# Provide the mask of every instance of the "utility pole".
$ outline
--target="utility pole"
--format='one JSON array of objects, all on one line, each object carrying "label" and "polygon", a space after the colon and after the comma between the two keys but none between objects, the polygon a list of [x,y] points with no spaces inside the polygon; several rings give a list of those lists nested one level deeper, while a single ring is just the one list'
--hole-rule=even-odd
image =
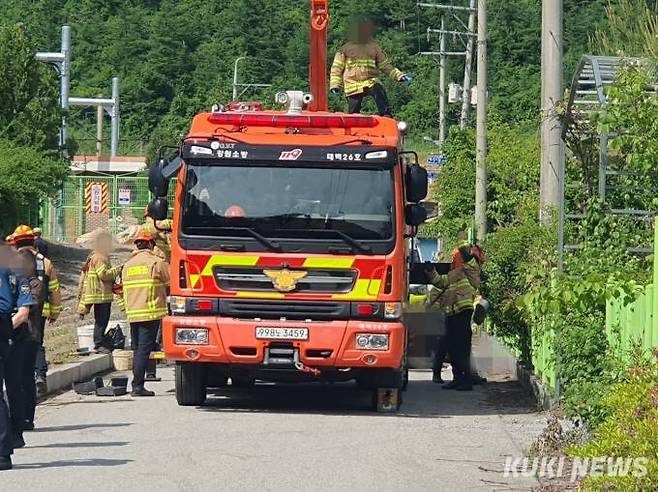
[{"label": "utility pole", "polygon": [[96,147],[96,152],[98,157],[102,156],[103,149],[104,133],[104,109],[102,105],[97,105],[97,116]]},{"label": "utility pole", "polygon": [[40,52],[35,55],[37,60],[54,66],[58,73],[60,80],[60,103],[63,112],[59,138],[59,145],[65,155],[65,147],[68,133],[67,129],[66,112],[70,106],[101,106],[106,108],[112,119],[111,130],[111,156],[117,156],[119,137],[119,79],[115,77],[112,80],[112,99],[96,98],[84,98],[70,97],[70,73],[71,51],[71,31],[70,26],[63,26],[62,31],[60,52]]},{"label": "utility pole", "polygon": [[556,109],[563,98],[562,76],[563,40],[563,0],[542,0],[542,80],[541,103],[542,114],[541,131],[541,161],[540,184],[540,218],[543,224],[550,223],[553,211],[559,207],[561,199],[561,179],[563,174],[564,160],[564,145],[561,134],[561,124]]},{"label": "utility pole", "polygon": [[460,120],[460,128],[465,129],[467,124],[468,114],[470,105],[471,83],[474,38],[476,14],[476,4],[477,0],[470,0],[470,8],[472,9],[469,15],[468,26],[467,33],[468,31],[465,59],[465,63],[464,78],[462,96],[462,104]]},{"label": "utility pole", "polygon": [[478,0],[478,9],[477,14],[478,22],[477,45],[477,111],[476,134],[476,172],[475,195],[475,220],[477,239],[481,240],[486,236],[487,230],[487,110],[488,103],[487,98],[487,39],[488,31],[487,0]]},{"label": "utility pole", "polygon": [[446,57],[445,53],[446,49],[445,26],[444,18],[442,15],[440,27],[441,32],[440,37],[439,73],[439,146],[442,147],[444,145],[446,136]]}]

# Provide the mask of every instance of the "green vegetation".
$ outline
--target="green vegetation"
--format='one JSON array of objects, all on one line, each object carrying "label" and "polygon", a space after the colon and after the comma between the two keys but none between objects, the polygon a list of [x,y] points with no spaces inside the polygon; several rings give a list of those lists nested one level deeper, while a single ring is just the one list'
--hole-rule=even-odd
[{"label": "green vegetation", "polygon": [[6,232],[20,221],[34,221],[39,198],[55,192],[67,169],[66,163],[57,159],[57,144],[60,113],[58,107],[58,86],[54,75],[51,70],[34,59],[35,48],[22,28],[18,26],[0,26],[0,207],[3,211],[0,217],[0,229]]},{"label": "green vegetation", "polygon": [[627,372],[622,381],[612,386],[601,400],[601,407],[605,417],[594,433],[594,437],[590,442],[583,445],[569,447],[568,454],[583,458],[604,456],[646,458],[646,475],[642,474],[642,469],[632,470],[628,476],[619,476],[588,477],[581,485],[581,489],[591,491],[606,490],[629,491],[658,489],[658,433],[656,429],[658,418],[658,352],[651,359],[637,354],[635,366]]}]

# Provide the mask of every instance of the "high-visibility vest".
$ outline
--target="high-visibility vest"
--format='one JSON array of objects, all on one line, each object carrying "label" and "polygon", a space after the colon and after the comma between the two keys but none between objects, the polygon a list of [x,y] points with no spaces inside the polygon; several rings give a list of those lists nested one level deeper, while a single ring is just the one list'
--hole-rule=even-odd
[{"label": "high-visibility vest", "polygon": [[367,43],[358,43],[350,42],[344,45],[336,54],[331,69],[330,86],[333,90],[343,88],[346,95],[350,96],[362,93],[375,85],[378,81],[378,75],[383,74],[389,76],[395,80],[399,80],[405,73],[394,67],[384,52],[378,44],[372,41]]},{"label": "high-visibility vest", "polygon": [[130,323],[159,320],[167,315],[166,297],[169,284],[169,265],[152,251],[147,249],[134,251],[133,256],[123,267],[122,274],[123,296],[127,318]]}]

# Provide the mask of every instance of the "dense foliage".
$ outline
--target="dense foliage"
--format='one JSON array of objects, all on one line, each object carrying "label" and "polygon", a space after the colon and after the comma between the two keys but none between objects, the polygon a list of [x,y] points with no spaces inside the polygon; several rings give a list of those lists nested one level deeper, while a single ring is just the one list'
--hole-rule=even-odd
[{"label": "dense foliage", "polygon": [[624,476],[610,476],[588,477],[581,485],[581,490],[617,490],[621,491],[654,490],[658,489],[658,433],[655,428],[658,417],[658,361],[655,354],[650,359],[640,355],[636,356],[636,362],[621,381],[611,387],[602,399],[601,407],[605,417],[595,433],[592,441],[583,445],[571,447],[568,451],[570,455],[585,458],[605,456],[616,457],[629,457],[646,459],[645,470],[638,468]]},{"label": "dense foliage", "polygon": [[[55,51],[59,45],[61,24],[72,25],[73,55],[72,94],[78,96],[109,95],[111,76],[120,76],[122,99],[122,150],[140,152],[142,142],[150,141],[154,131],[173,139],[186,127],[192,114],[213,104],[230,100],[234,60],[240,56],[249,56],[240,65],[240,80],[246,82],[273,83],[273,88],[262,91],[247,91],[244,98],[268,98],[277,90],[307,87],[308,45],[308,0],[224,0],[212,2],[197,0],[0,0],[1,23],[8,25],[21,23],[40,51]],[[419,49],[438,49],[437,36],[427,42],[426,27],[438,27],[439,15],[435,9],[417,9],[415,0],[332,0],[331,7],[330,57],[343,41],[346,27],[356,15],[370,15],[381,25],[379,40],[396,64],[415,77],[410,87],[386,82],[396,115],[408,121],[418,134],[434,134],[437,126],[438,71],[435,59],[417,56]],[[541,1],[537,0],[489,0],[489,45],[491,106],[506,123],[537,122],[539,117]],[[604,23],[605,0],[565,0],[566,79],[570,75],[587,44],[588,36]],[[94,110],[72,109],[73,134],[84,147],[92,149]],[[447,79],[460,82],[463,75],[462,59],[449,59]],[[464,29],[450,14],[445,21],[450,29]],[[461,40],[450,37],[447,44],[454,49],[462,49]],[[343,97],[332,97],[333,108],[344,107]],[[455,123],[459,107],[451,106],[450,121]],[[468,0],[453,0],[454,4],[468,5]]]},{"label": "dense foliage", "polygon": [[58,86],[53,71],[34,59],[35,47],[20,26],[0,26],[0,210],[0,227],[4,230],[10,229],[20,220],[34,220],[39,198],[54,192],[65,175],[67,168],[66,164],[57,158],[58,133],[60,114],[58,107]]}]

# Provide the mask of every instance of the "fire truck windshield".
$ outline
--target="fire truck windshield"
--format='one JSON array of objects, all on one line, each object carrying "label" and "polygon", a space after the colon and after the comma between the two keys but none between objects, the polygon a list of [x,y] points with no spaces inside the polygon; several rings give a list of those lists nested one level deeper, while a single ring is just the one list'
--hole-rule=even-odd
[{"label": "fire truck windshield", "polygon": [[218,238],[243,246],[245,250],[259,249],[301,252],[329,252],[333,249],[369,253],[386,253],[391,251],[394,243],[394,193],[393,170],[380,168],[314,167],[307,165],[281,166],[278,162],[276,166],[260,165],[188,165],[185,183],[181,221],[182,245],[187,241],[199,245],[204,239],[216,243]]}]

